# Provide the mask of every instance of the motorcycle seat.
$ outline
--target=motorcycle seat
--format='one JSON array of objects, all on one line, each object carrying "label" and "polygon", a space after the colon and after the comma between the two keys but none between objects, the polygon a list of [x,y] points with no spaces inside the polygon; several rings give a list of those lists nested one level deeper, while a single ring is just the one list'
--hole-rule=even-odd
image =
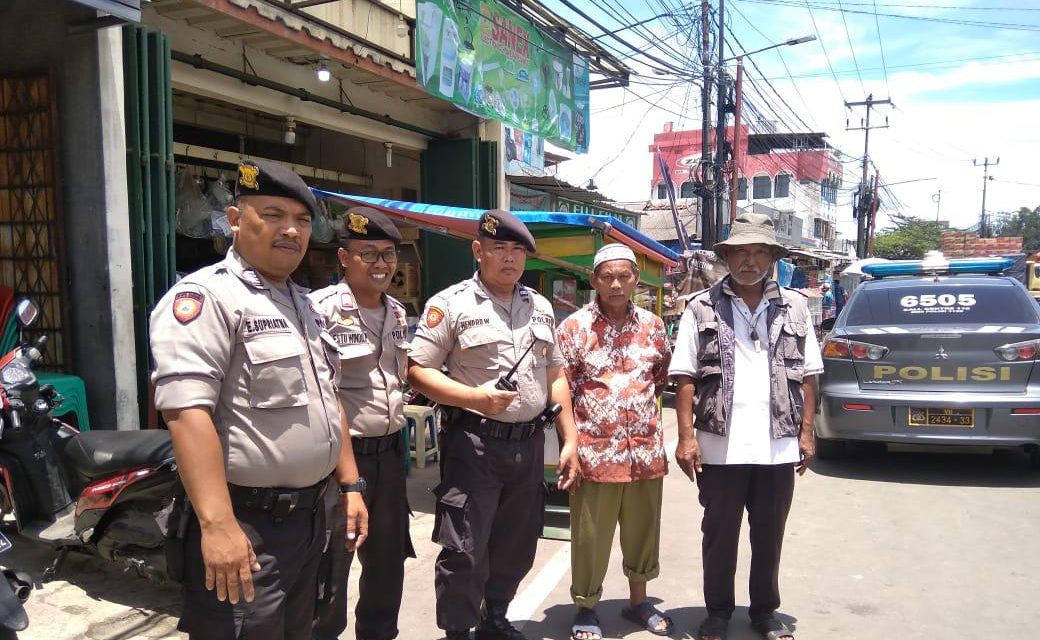
[{"label": "motorcycle seat", "polygon": [[92,431],[81,433],[70,439],[64,450],[65,458],[70,467],[87,479],[93,480],[118,471],[144,465],[158,464],[174,457],[172,442],[168,430],[148,429],[137,431]]}]

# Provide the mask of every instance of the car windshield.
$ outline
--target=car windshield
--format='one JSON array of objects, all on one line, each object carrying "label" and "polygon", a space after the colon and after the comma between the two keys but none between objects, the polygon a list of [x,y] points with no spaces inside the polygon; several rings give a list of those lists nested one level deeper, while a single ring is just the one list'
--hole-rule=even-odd
[{"label": "car windshield", "polygon": [[991,285],[947,284],[935,284],[931,282],[911,282],[904,286],[878,287],[873,288],[865,287],[854,295],[846,312],[846,326],[970,324],[1032,324],[1038,322],[1036,307],[1019,288],[1003,283]]}]

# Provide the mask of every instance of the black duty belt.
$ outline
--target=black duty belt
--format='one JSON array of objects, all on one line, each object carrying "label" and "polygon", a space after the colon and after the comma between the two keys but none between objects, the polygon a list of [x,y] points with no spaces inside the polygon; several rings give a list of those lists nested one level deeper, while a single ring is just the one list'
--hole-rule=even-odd
[{"label": "black duty belt", "polygon": [[396,432],[385,436],[373,437],[351,437],[352,448],[355,455],[372,455],[381,453],[398,448],[400,446],[401,438],[400,432]]},{"label": "black duty belt", "polygon": [[275,487],[269,488],[240,486],[232,484],[228,484],[232,505],[237,508],[270,512],[277,523],[294,511],[314,511],[323,505],[323,498],[328,485],[328,477],[313,485],[302,488],[285,488]]},{"label": "black duty belt", "polygon": [[455,407],[443,407],[445,426],[461,428],[474,434],[503,440],[518,441],[527,440],[541,428],[532,422],[508,423],[492,419]]}]

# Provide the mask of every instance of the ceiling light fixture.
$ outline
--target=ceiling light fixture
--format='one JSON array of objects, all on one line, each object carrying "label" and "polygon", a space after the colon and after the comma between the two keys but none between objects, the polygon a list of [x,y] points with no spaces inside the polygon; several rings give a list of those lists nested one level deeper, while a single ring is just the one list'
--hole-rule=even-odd
[{"label": "ceiling light fixture", "polygon": [[296,129],[295,131],[296,124],[294,118],[290,116],[291,117],[286,117],[285,126],[283,137],[285,144],[290,145],[294,145],[296,142]]},{"label": "ceiling light fixture", "polygon": [[321,61],[318,66],[316,72],[317,77],[319,81],[324,82],[328,82],[331,78],[331,74],[325,62]]},{"label": "ceiling light fixture", "polygon": [[392,157],[393,143],[385,142],[384,144],[386,151],[386,167],[391,169],[392,165]]}]

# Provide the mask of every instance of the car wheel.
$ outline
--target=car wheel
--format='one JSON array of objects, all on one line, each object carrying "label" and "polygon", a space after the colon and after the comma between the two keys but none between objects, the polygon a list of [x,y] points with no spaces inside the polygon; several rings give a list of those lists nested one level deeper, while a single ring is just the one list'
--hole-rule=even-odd
[{"label": "car wheel", "polygon": [[846,453],[846,443],[841,440],[824,439],[816,437],[816,455],[819,459],[826,460],[831,460],[843,458]]}]

